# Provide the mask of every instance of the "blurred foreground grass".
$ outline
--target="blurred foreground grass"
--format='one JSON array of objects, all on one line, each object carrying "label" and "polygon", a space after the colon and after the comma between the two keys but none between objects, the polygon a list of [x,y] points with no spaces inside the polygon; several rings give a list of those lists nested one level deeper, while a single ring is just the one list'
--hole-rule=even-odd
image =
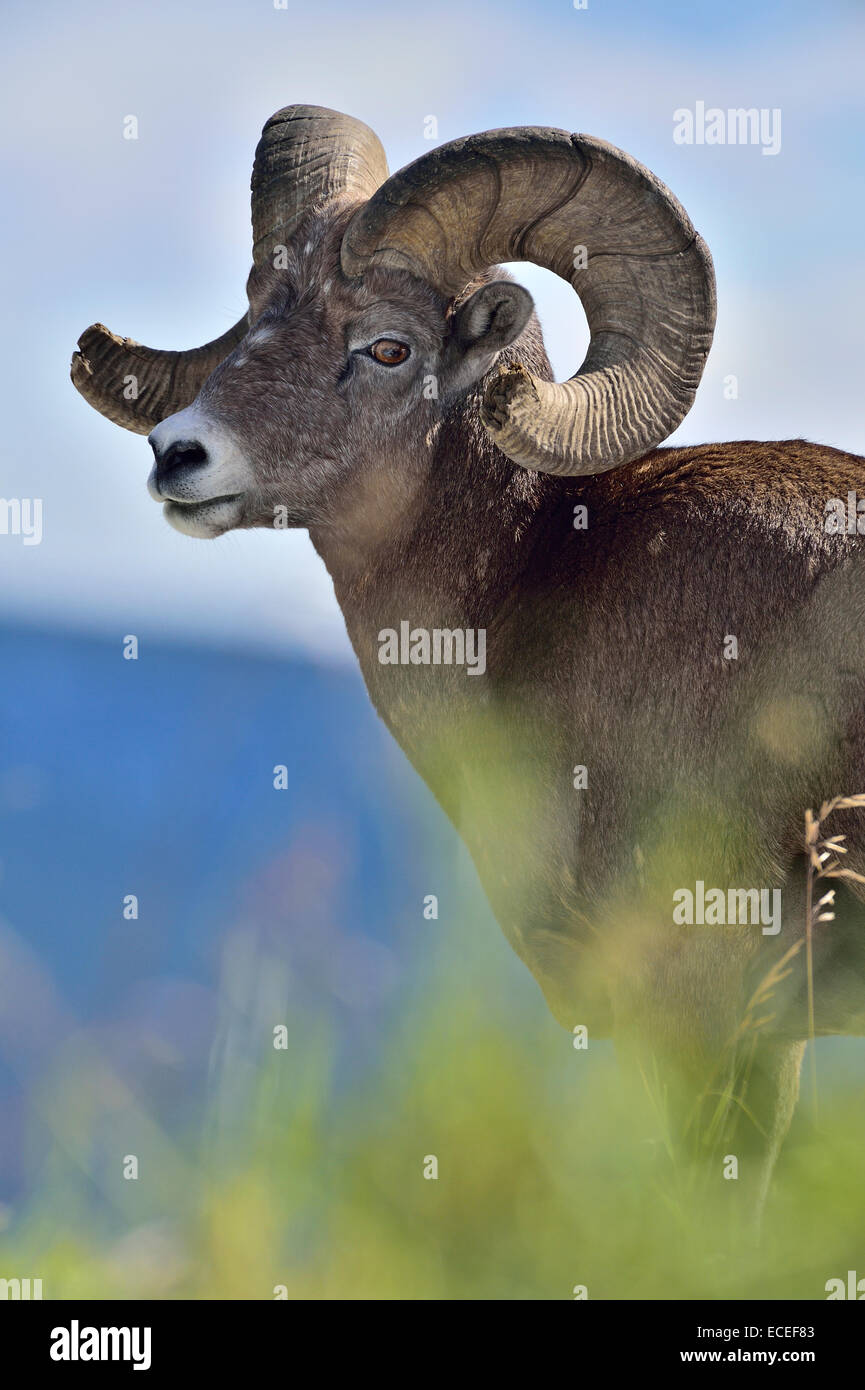
[{"label": "blurred foreground grass", "polygon": [[[337,1063],[336,1024],[313,1000],[286,1008],[291,965],[267,952],[254,932],[236,931],[226,946],[218,1026],[204,1116],[179,1116],[170,1133],[149,1114],[147,1094],[132,1092],[87,1032],[73,1042],[27,1103],[52,1142],[30,1153],[31,1192],[0,1237],[0,1276],[42,1277],[45,1298],[106,1297],[268,1299],[283,1285],[289,1299],[570,1299],[575,1285],[586,1285],[589,1298],[824,1298],[826,1279],[865,1269],[865,1100],[862,1093],[863,1044],[853,1040],[820,1044],[820,1132],[810,1124],[805,1098],[779,1167],[761,1249],[729,1254],[731,1182],[723,1182],[697,1224],[685,1217],[662,1165],[643,1097],[626,1093],[609,1044],[595,1043],[581,1053],[549,1017],[529,977],[517,977],[504,940],[464,922],[430,924],[422,985],[398,991],[379,1021],[381,1040],[359,1069]],[[131,1153],[140,1161],[138,1180],[123,1180],[121,1159]],[[288,1048],[273,1049],[273,1027],[286,1024]],[[438,1159],[438,1179],[424,1179],[428,1155]]]}]

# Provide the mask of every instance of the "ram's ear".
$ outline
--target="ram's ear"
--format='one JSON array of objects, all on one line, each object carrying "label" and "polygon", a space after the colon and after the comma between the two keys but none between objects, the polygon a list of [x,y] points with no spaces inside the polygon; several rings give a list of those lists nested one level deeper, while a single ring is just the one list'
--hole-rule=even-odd
[{"label": "ram's ear", "polygon": [[493,364],[498,353],[513,343],[524,329],[534,309],[532,297],[523,287],[512,281],[500,280],[483,285],[458,309],[453,318],[448,363],[450,368],[447,385],[450,390],[466,388],[485,374]]}]

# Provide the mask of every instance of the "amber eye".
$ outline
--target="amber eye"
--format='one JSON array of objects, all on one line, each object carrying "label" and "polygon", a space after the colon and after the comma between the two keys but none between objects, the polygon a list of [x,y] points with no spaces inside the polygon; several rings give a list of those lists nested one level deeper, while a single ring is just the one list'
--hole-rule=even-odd
[{"label": "amber eye", "polygon": [[395,340],[383,338],[372,344],[369,349],[370,355],[381,364],[389,366],[397,365],[405,361],[410,354],[410,349],[404,344]]}]

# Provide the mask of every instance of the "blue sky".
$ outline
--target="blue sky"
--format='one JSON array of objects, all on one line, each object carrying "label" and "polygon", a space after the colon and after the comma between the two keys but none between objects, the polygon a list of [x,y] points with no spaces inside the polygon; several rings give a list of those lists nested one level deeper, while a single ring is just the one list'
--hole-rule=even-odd
[{"label": "blue sky", "polygon": [[[592,0],[583,12],[562,0],[530,4],[299,4],[278,11],[270,0],[161,0],[145,6],[87,2],[39,7],[7,0],[2,78],[4,193],[12,213],[3,229],[7,331],[3,341],[4,419],[0,495],[44,499],[44,540],[38,547],[0,536],[0,576],[5,612],[20,620],[291,650],[342,661],[350,655],[328,579],[304,535],[252,533],[196,543],[169,530],[144,488],[150,449],[86,408],[68,382],[68,360],[80,331],[95,320],[158,347],[191,347],[220,333],[240,315],[250,254],[248,184],[255,141],[270,112],[296,100],[333,106],[369,121],[385,143],[392,170],[428,149],[424,119],[435,114],[440,141],[500,125],[548,124],[590,133],[617,143],[654,170],[676,193],[713,250],[720,293],[717,337],[696,404],[676,441],[803,435],[865,454],[860,398],[865,349],[862,255],[865,18],[855,3],[616,3]],[[749,146],[684,146],[673,143],[673,111],[696,104],[781,109],[783,146],[775,158]],[[559,377],[577,368],[586,344],[581,312],[568,288],[528,266],[517,274],[535,295]],[[122,119],[133,113],[139,120],[139,140],[122,139]],[[722,381],[731,373],[739,380],[738,400],[725,400]]]}]

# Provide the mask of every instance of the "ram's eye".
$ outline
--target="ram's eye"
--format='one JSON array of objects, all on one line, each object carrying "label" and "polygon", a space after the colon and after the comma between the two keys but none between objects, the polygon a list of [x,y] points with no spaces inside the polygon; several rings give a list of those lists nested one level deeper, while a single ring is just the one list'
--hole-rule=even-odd
[{"label": "ram's eye", "polygon": [[410,356],[410,349],[404,344],[398,341],[385,338],[378,340],[369,347],[369,353],[376,361],[383,365],[392,366],[397,365],[405,361]]}]

